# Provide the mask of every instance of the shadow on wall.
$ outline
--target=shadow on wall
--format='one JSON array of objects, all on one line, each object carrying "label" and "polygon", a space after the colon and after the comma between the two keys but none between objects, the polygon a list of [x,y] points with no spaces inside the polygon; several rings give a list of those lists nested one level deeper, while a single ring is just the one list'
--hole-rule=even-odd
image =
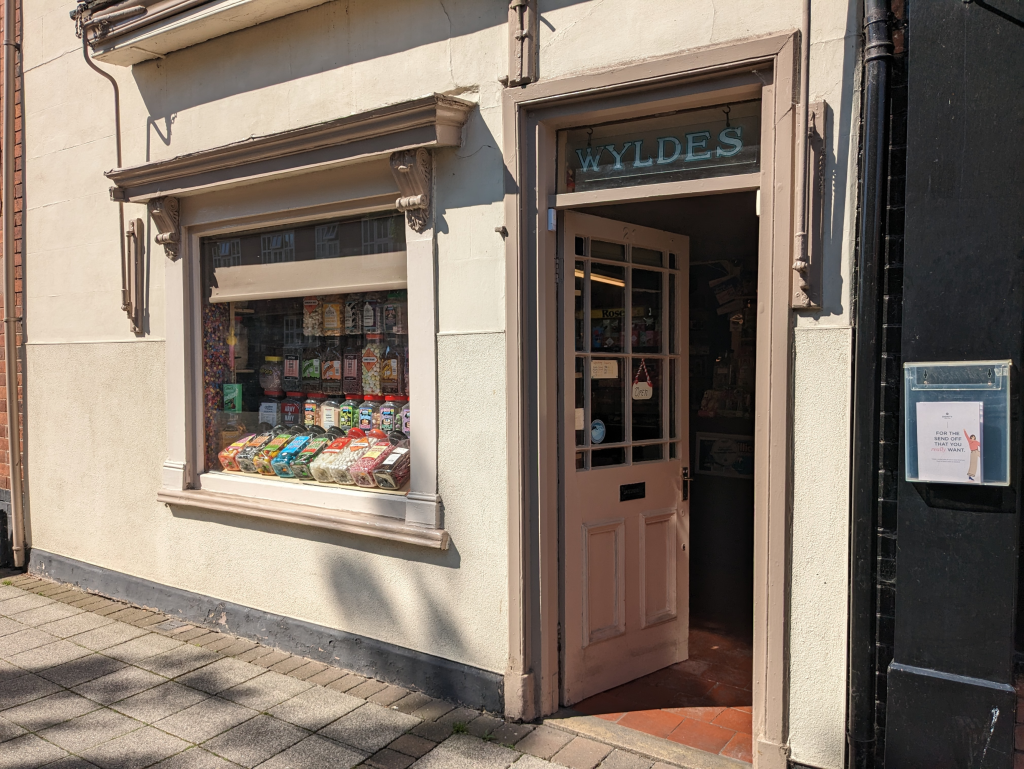
[{"label": "shadow on wall", "polygon": [[[421,637],[423,627],[429,627],[432,638],[447,640],[450,649],[442,655],[465,659],[473,656],[456,617],[430,582],[421,583],[411,576],[407,564],[417,563],[447,569],[458,569],[461,565],[461,552],[452,540],[447,550],[443,551],[316,528],[230,514],[176,506],[171,508],[175,517],[227,526],[277,537],[291,537],[336,548],[347,553],[359,553],[386,559],[376,568],[368,569],[365,558],[353,557],[331,559],[327,572],[315,574],[318,584],[303,585],[303,591],[320,588],[329,593],[342,618],[337,629],[349,629],[362,624],[352,620],[358,617],[373,617],[373,625],[393,629],[395,638],[410,639]],[[320,572],[324,564],[310,564],[312,570]],[[418,649],[426,653],[437,654],[437,649]],[[273,573],[267,572],[266,579],[277,580]],[[388,560],[394,565],[388,570]],[[454,602],[458,597],[447,596]]]},{"label": "shadow on wall", "polygon": [[[255,91],[479,32],[486,29],[504,27],[508,19],[507,4],[474,0],[438,0],[428,3],[409,3],[402,0],[382,0],[372,3],[338,0],[219,38],[133,67],[133,75],[148,112],[147,133],[156,133],[156,140],[170,146],[173,121],[177,113],[246,92]],[[547,0],[541,3],[542,24],[553,27],[543,16],[544,12],[587,2],[583,0]],[[448,53],[454,91],[479,84],[458,84],[449,49]],[[504,65],[495,74],[495,79],[504,73]]]}]

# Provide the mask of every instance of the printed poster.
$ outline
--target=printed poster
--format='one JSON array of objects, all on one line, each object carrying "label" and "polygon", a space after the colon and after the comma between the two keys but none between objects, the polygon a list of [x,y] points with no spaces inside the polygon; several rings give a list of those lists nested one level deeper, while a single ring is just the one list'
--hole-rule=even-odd
[{"label": "printed poster", "polygon": [[696,452],[695,473],[741,478],[754,478],[754,460],[753,437],[727,434],[696,433]]},{"label": "printed poster", "polygon": [[982,402],[917,402],[918,480],[949,483],[982,483],[982,438],[983,406]]}]

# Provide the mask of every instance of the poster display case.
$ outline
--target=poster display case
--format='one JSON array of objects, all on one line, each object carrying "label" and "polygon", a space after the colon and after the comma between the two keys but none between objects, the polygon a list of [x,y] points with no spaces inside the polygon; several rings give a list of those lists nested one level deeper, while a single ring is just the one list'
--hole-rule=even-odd
[{"label": "poster display case", "polygon": [[993,361],[904,363],[905,448],[906,480],[914,482],[1005,486],[1010,484],[1010,360]]}]

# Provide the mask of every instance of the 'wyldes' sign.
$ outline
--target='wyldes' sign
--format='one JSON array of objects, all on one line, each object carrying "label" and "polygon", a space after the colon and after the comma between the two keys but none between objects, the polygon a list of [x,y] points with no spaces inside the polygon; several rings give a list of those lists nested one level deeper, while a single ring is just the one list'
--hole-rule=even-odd
[{"label": "'wyldes' sign", "polygon": [[716,108],[596,127],[566,131],[562,145],[563,172],[560,179],[560,193],[751,172],[759,170],[760,103],[745,103],[728,107],[728,116],[723,108]]}]

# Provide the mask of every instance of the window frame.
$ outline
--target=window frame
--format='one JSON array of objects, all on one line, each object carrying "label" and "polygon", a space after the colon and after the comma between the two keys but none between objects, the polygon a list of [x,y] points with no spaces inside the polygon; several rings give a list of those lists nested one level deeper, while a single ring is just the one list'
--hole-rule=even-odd
[{"label": "window frame", "polygon": [[201,239],[264,228],[281,227],[394,211],[397,194],[299,207],[291,206],[288,193],[281,194],[271,185],[257,199],[257,213],[204,220],[203,205],[189,205],[189,197],[182,200],[180,257],[166,263],[167,337],[167,421],[168,457],[164,464],[159,500],[169,505],[205,508],[347,531],[441,548],[447,547],[447,535],[441,527],[441,501],[437,491],[437,368],[436,345],[437,290],[434,261],[434,232],[431,226],[418,233],[405,219],[407,277],[410,327],[410,403],[416,403],[416,430],[409,488],[405,495],[328,488],[205,472],[203,467],[202,310]]}]

